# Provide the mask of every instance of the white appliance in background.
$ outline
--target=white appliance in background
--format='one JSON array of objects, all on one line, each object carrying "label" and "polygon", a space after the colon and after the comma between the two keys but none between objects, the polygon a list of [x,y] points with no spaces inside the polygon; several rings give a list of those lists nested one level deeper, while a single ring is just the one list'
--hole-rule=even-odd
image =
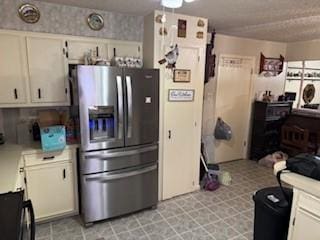
[{"label": "white appliance in background", "polygon": [[129,213],[156,205],[158,201],[158,146],[159,124],[159,71],[154,69],[135,69],[101,66],[91,66],[77,65],[73,71],[76,84],[74,94],[74,110],[80,123],[81,144],[80,151],[80,169],[81,213],[85,224]]}]

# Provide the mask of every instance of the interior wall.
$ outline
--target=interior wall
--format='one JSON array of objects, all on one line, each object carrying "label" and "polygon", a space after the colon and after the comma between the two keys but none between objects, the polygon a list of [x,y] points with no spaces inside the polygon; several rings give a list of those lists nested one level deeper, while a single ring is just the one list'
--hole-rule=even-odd
[{"label": "interior wall", "polygon": [[290,61],[314,60],[319,60],[320,58],[320,39],[317,40],[307,41],[288,43],[287,46],[287,60]]},{"label": "interior wall", "polygon": [[216,34],[215,45],[214,51],[216,55],[216,76],[209,81],[205,86],[204,100],[203,123],[202,135],[207,147],[208,159],[210,162],[214,162],[213,156],[214,148],[214,139],[213,135],[214,129],[214,125],[216,121],[215,110],[215,105],[216,87],[218,74],[217,71],[219,56],[223,54],[232,55],[237,55],[251,57],[255,57],[255,67],[253,71],[253,98],[261,95],[264,91],[269,90],[275,95],[277,96],[282,94],[284,90],[285,78],[285,71],[281,74],[275,77],[264,77],[263,75],[259,75],[260,53],[262,52],[266,57],[280,57],[280,54],[286,57],[286,43],[274,42],[249,39]]},{"label": "interior wall", "polygon": [[[142,41],[143,33],[143,22],[144,20],[142,16],[134,16],[111,12],[102,11],[50,3],[42,2],[43,1],[28,0],[27,3],[32,3],[38,7],[40,11],[40,18],[38,22],[34,24],[28,24],[21,20],[18,14],[18,9],[21,4],[27,2],[24,0],[0,0],[1,11],[0,18],[0,29],[6,29],[28,31],[52,33],[57,34],[65,34],[69,35],[95,37],[133,41]],[[95,31],[90,29],[86,22],[88,15],[93,12],[97,12],[103,16],[105,23],[104,28],[99,31]]]},{"label": "interior wall", "polygon": [[[37,120],[39,111],[48,110],[52,109],[57,111],[60,113],[65,112],[69,112],[69,107],[33,107],[31,108],[10,108],[0,109],[0,132],[4,133],[6,142],[14,143],[18,143],[20,141],[17,139],[23,139],[30,134],[30,130],[33,122]],[[27,125],[29,129],[22,128],[21,125]],[[3,118],[1,117],[6,116]],[[2,132],[1,130],[2,127]]]}]

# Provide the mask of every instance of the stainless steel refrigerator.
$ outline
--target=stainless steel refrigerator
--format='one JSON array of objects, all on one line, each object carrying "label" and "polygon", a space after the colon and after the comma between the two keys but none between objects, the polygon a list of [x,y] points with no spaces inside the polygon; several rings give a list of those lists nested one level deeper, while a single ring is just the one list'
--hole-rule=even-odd
[{"label": "stainless steel refrigerator", "polygon": [[159,71],[154,69],[125,69],[114,67],[76,65],[74,105],[78,108],[80,126],[81,142],[79,166],[81,206],[81,213],[86,224],[155,206],[158,200],[158,143],[159,121]]}]

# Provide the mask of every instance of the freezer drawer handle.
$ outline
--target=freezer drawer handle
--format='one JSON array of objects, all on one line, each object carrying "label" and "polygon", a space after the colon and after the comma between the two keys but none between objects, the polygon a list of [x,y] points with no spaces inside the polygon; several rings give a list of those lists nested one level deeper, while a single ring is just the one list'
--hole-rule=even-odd
[{"label": "freezer drawer handle", "polygon": [[118,97],[118,139],[122,139],[122,135],[123,135],[122,131],[123,127],[123,94],[122,81],[122,77],[120,76],[116,76],[117,85]]},{"label": "freezer drawer handle", "polygon": [[130,76],[126,76],[126,82],[127,100],[127,110],[128,114],[127,123],[127,138],[131,138],[132,136],[132,102],[132,85],[131,78]]},{"label": "freezer drawer handle", "polygon": [[157,169],[157,165],[152,165],[154,166],[147,167],[140,170],[130,171],[124,173],[114,174],[104,174],[98,177],[96,176],[90,177],[86,177],[85,180],[88,181],[98,181],[102,182],[106,181],[122,179],[122,178],[126,178],[134,176],[153,171]]},{"label": "freezer drawer handle", "polygon": [[43,160],[51,160],[55,158],[55,156],[51,156],[47,157],[43,157]]},{"label": "freezer drawer handle", "polygon": [[97,158],[103,160],[108,160],[108,158],[116,158],[120,157],[129,156],[136,154],[152,151],[156,150],[159,148],[156,146],[150,146],[145,148],[132,150],[121,152],[108,153],[94,154],[89,154],[85,156],[85,159],[95,159]]}]

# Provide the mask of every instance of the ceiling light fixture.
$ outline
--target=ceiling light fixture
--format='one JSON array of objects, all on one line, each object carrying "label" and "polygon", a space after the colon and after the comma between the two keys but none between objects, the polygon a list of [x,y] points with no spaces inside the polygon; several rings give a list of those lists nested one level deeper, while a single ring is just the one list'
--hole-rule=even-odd
[{"label": "ceiling light fixture", "polygon": [[161,5],[167,8],[175,9],[178,8],[182,7],[183,1],[187,2],[188,3],[195,1],[193,0],[161,0]]}]

